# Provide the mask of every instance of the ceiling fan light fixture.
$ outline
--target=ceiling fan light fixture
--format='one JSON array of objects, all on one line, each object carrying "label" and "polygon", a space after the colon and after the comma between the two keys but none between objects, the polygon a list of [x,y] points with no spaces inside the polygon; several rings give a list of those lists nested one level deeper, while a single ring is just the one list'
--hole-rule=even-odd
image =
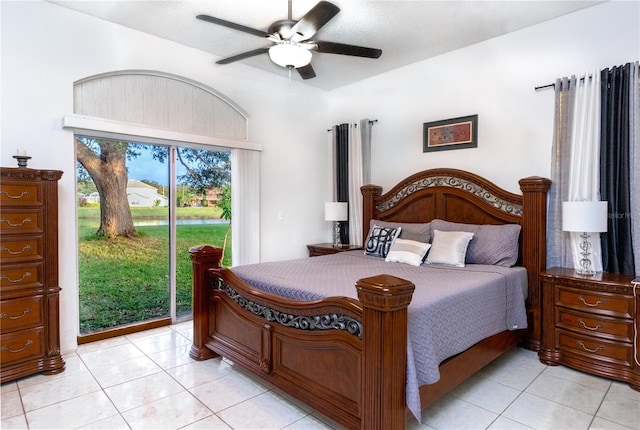
[{"label": "ceiling fan light fixture", "polygon": [[274,63],[286,68],[297,68],[305,66],[309,64],[312,58],[312,53],[307,49],[294,42],[288,41],[272,46],[269,50],[269,56]]}]

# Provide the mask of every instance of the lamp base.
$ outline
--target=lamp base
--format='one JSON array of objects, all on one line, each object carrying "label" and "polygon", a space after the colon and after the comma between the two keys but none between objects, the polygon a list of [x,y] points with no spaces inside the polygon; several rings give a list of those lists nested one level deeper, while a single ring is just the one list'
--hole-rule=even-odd
[{"label": "lamp base", "polygon": [[587,232],[583,232],[580,236],[582,239],[580,246],[581,251],[580,253],[582,257],[580,260],[580,268],[575,273],[585,276],[592,276],[596,274],[596,271],[592,267],[591,256],[590,250],[592,246],[589,240],[590,236]]},{"label": "lamp base", "polygon": [[333,247],[336,248],[341,248],[342,246],[340,238],[340,222],[338,221],[334,221],[334,234]]}]

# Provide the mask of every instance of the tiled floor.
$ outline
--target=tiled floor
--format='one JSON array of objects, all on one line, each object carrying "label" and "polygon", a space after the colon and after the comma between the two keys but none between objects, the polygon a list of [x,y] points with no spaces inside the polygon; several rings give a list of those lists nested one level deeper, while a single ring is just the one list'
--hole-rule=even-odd
[{"label": "tiled floor", "polygon": [[[277,390],[256,381],[227,361],[218,359],[196,362],[188,357],[191,335],[191,322],[79,346],[76,354],[65,355],[66,371],[54,376],[38,375],[1,385],[1,428],[51,429],[56,428],[119,429],[331,429],[337,426],[307,407],[289,399]],[[422,424],[413,419],[408,426],[412,429],[640,429],[640,394],[624,384],[595,377],[563,367],[546,367],[539,362],[534,352],[515,348],[422,414]]]}]

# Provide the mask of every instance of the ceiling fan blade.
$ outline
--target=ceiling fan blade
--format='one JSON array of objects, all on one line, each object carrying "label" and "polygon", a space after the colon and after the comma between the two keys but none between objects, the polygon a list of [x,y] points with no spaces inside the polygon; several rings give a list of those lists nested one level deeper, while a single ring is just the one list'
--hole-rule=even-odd
[{"label": "ceiling fan blade", "polygon": [[235,23],[217,18],[206,15],[197,15],[196,18],[205,21],[237,30],[247,33],[266,38],[270,36],[269,34],[263,31],[255,29]]},{"label": "ceiling fan blade", "polygon": [[338,7],[331,3],[326,1],[320,1],[301,18],[292,28],[292,34],[294,34],[294,40],[298,41],[307,40],[313,36],[316,32],[333,18],[340,10]]},{"label": "ceiling fan blade", "polygon": [[216,61],[216,64],[228,64],[240,60],[268,52],[270,47],[264,47],[257,49],[253,50],[230,57]]},{"label": "ceiling fan blade", "polygon": [[308,65],[300,67],[296,69],[299,73],[302,78],[306,80],[306,79],[310,79],[316,77],[315,71],[311,65],[312,64],[308,64]]},{"label": "ceiling fan blade", "polygon": [[320,41],[313,41],[317,45],[316,52],[335,54],[354,56],[370,58],[379,58],[383,50],[358,46],[339,43]]}]

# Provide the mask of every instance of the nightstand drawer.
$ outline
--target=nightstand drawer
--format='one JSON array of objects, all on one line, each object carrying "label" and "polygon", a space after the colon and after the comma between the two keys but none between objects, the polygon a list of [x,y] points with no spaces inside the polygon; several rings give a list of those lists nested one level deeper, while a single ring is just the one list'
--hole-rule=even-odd
[{"label": "nightstand drawer", "polygon": [[581,355],[589,360],[597,360],[607,362],[619,366],[630,367],[633,360],[633,349],[632,344],[613,342],[593,337],[583,336],[561,330],[557,330],[557,342],[559,350]]},{"label": "nightstand drawer", "polygon": [[2,237],[2,242],[0,246],[0,260],[3,264],[11,262],[17,262],[31,259],[42,258],[43,254],[43,238],[36,236],[29,238],[20,237],[12,240],[6,237]]},{"label": "nightstand drawer", "polygon": [[13,331],[36,326],[43,324],[43,296],[29,296],[29,297],[0,301],[0,327],[3,334]]},{"label": "nightstand drawer", "polygon": [[37,208],[31,209],[3,209],[0,215],[0,233],[5,234],[24,234],[43,233],[43,215],[42,210]]},{"label": "nightstand drawer", "polygon": [[627,297],[617,294],[600,293],[569,288],[558,286],[556,300],[556,305],[595,314],[612,316],[617,317],[630,318],[634,318],[634,305],[632,297]]},{"label": "nightstand drawer", "polygon": [[0,186],[0,202],[4,206],[27,206],[42,205],[42,182],[33,182],[21,181],[19,184],[11,181],[4,181]]},{"label": "nightstand drawer", "polygon": [[39,327],[33,329],[20,331],[8,334],[4,334],[0,336],[0,360],[3,365],[29,358],[41,356],[44,354],[43,348],[44,332],[44,327]]},{"label": "nightstand drawer", "polygon": [[557,327],[579,332],[591,336],[595,336],[616,341],[632,342],[633,336],[633,321],[629,320],[599,316],[591,314],[571,311],[561,308],[556,308],[557,315],[556,322]]}]

